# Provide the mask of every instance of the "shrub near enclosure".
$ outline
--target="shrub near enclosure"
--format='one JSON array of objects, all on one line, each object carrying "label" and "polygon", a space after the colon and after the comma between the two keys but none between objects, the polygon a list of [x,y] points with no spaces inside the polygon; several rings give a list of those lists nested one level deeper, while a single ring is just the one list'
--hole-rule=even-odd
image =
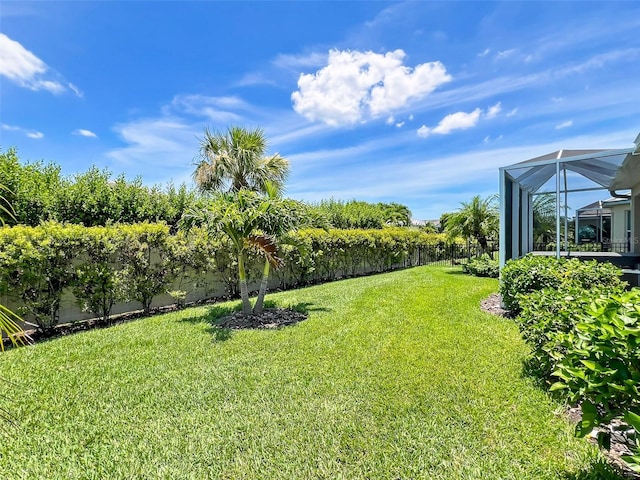
[{"label": "shrub near enclosure", "polygon": [[620,286],[621,270],[610,263],[599,263],[594,260],[590,261],[582,261],[578,259],[569,259],[529,255],[516,260],[510,260],[503,268],[501,274],[500,291],[505,307],[515,313],[519,313],[521,309],[520,300],[523,296],[544,288],[554,289],[574,287],[588,289],[594,284],[603,288]]},{"label": "shrub near enclosure", "polygon": [[[549,384],[557,379],[549,389],[572,403],[581,406],[582,418],[576,429],[577,436],[586,436],[595,427],[616,419],[625,421],[635,432],[636,439],[640,433],[640,289],[625,291],[619,269],[608,263],[585,262],[539,257],[526,257],[510,262],[503,271],[501,291],[521,311],[517,321],[524,339],[531,346],[530,370]],[[633,471],[640,472],[640,449],[636,448],[634,454],[622,457]],[[601,430],[598,438],[601,445],[609,448],[611,430]]]}]

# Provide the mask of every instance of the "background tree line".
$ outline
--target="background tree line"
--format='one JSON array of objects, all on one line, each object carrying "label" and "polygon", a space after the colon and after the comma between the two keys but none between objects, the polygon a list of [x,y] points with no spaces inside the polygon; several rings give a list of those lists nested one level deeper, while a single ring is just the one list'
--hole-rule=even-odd
[{"label": "background tree line", "polygon": [[[110,171],[93,166],[83,173],[65,176],[58,164],[39,161],[30,163],[20,161],[16,148],[10,148],[6,152],[0,151],[0,183],[7,188],[2,192],[8,204],[12,205],[15,216],[6,218],[7,225],[19,225],[35,226],[50,220],[87,226],[102,226],[114,223],[164,222],[175,232],[184,213],[192,208],[203,207],[211,202],[211,196],[205,192],[190,188],[186,184],[146,187],[139,176],[130,182],[123,174],[114,177]],[[410,225],[411,213],[407,206],[396,203],[369,203],[355,200],[343,201],[330,199],[309,205],[312,217],[325,219],[312,227],[322,227],[328,221],[333,227],[342,229],[361,228],[367,229]],[[206,182],[202,168],[196,180]]]}]

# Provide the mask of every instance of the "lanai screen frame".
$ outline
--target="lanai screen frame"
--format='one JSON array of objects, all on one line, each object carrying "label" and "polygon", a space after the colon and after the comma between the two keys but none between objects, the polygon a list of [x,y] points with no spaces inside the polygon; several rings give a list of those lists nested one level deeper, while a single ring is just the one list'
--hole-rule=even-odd
[{"label": "lanai screen frame", "polygon": [[[561,245],[560,224],[561,212],[560,195],[565,194],[565,200],[568,193],[611,189],[617,174],[624,160],[634,152],[633,148],[604,150],[584,154],[562,157],[564,151],[560,150],[555,158],[527,161],[500,168],[500,230],[499,234],[500,246],[499,256],[500,268],[511,258],[518,258],[533,250],[533,196],[545,193],[555,193],[556,203],[556,257],[561,258]],[[586,188],[569,188],[566,177],[567,170],[577,173],[597,186]],[[556,179],[555,184],[555,192],[541,192],[542,187],[555,175]],[[561,187],[561,175],[564,171],[564,188]],[[526,170],[522,175],[516,175],[517,170]],[[569,220],[565,216],[565,223]]]}]

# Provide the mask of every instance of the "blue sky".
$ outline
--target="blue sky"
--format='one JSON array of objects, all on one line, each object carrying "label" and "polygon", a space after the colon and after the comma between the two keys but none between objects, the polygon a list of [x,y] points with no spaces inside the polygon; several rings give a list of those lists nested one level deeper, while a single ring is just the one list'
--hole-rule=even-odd
[{"label": "blue sky", "polygon": [[86,170],[90,165],[109,168],[114,174],[141,175],[146,184],[190,181],[199,140],[206,126],[216,131],[231,125],[264,128],[270,141],[270,153],[278,152],[292,162],[287,196],[312,201],[327,198],[401,202],[409,206],[415,219],[433,219],[477,194],[488,195],[498,191],[498,168],[562,148],[630,148],[640,128],[640,2],[464,2],[62,2],[1,1],[0,10],[0,148],[17,147],[22,160],[56,161],[67,175]]}]

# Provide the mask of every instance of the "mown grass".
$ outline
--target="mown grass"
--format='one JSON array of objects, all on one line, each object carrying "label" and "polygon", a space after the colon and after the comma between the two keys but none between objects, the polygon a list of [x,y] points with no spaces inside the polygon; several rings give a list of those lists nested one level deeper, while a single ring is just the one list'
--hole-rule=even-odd
[{"label": "mown grass", "polygon": [[572,427],[555,413],[559,406],[521,374],[526,350],[513,323],[479,311],[479,301],[497,288],[497,281],[460,275],[457,269],[422,267],[393,273],[343,281],[269,296],[277,305],[307,308],[310,318],[294,326],[272,331],[220,331],[211,327],[211,318],[237,304],[200,307],[135,321],[108,329],[91,331],[8,352],[0,357],[0,376],[8,381],[1,404],[14,416],[15,425],[7,425],[0,446],[0,465],[2,478],[93,479],[117,478],[234,479],[577,479],[617,478],[602,464],[594,447],[572,436]]}]

